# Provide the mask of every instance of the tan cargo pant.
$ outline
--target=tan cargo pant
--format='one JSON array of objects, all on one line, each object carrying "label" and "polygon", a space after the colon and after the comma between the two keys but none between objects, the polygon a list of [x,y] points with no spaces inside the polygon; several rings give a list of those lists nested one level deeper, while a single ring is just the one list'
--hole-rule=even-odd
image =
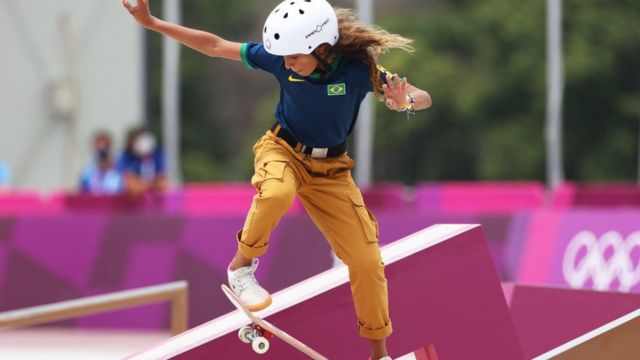
[{"label": "tan cargo pant", "polygon": [[291,148],[285,141],[268,131],[254,146],[255,160],[255,173],[251,180],[258,192],[255,196],[243,229],[238,234],[239,249],[246,258],[260,257],[267,251],[270,233],[293,203],[296,194],[299,196],[308,214],[329,242],[336,255],[348,266],[352,293],[361,336],[373,340],[383,339],[391,334],[392,328],[388,312],[387,282],[378,244],[378,225],[372,213],[366,208],[360,191],[353,181],[350,170],[355,162],[346,154],[326,159],[312,158]]}]

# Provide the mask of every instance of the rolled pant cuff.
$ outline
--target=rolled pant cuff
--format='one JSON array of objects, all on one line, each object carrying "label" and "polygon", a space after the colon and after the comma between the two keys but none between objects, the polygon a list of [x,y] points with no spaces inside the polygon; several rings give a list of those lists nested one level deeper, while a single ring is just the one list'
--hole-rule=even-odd
[{"label": "rolled pant cuff", "polygon": [[259,257],[259,256],[263,255],[267,252],[268,248],[268,244],[263,246],[257,247],[253,247],[245,244],[240,240],[242,231],[241,229],[236,235],[237,240],[238,244],[238,248],[241,254],[245,257],[250,259]]},{"label": "rolled pant cuff", "polygon": [[381,340],[390,336],[393,331],[391,322],[389,321],[386,325],[380,328],[373,329],[366,327],[361,323],[359,323],[359,332],[362,337],[372,340]]}]

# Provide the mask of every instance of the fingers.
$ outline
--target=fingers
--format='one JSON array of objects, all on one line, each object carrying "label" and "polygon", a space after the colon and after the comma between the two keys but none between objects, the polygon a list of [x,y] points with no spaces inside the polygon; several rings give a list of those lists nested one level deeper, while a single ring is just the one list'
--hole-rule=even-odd
[{"label": "fingers", "polygon": [[386,84],[383,84],[382,89],[386,99],[385,104],[388,108],[394,110],[399,107],[404,105],[406,102],[406,93],[408,85],[408,81],[406,77],[400,79],[398,75],[396,74],[391,75],[387,73],[386,78]]},{"label": "fingers", "polygon": [[407,86],[407,79],[406,77],[399,80],[399,78],[397,74],[392,74],[394,75],[387,75],[386,78],[387,84],[392,91],[403,90],[405,90]]},{"label": "fingers", "polygon": [[385,98],[385,104],[389,109],[393,109],[393,103],[394,103],[390,93],[389,87],[387,84],[383,84],[382,88]]},{"label": "fingers", "polygon": [[394,79],[395,75],[387,75],[386,78],[386,83],[387,81],[386,88],[387,86],[387,91],[385,94],[389,97],[395,96],[396,89],[396,85]]},{"label": "fingers", "polygon": [[388,74],[386,76],[386,82],[389,87],[393,87],[394,85],[393,80],[393,76]]},{"label": "fingers", "polygon": [[393,101],[394,100],[388,99],[385,102],[385,104],[389,109],[394,110],[395,110],[394,104]]},{"label": "fingers", "polygon": [[382,88],[383,90],[383,94],[384,92],[385,97],[389,97],[390,95],[389,90],[389,86],[387,84],[383,84]]},{"label": "fingers", "polygon": [[408,82],[407,81],[406,77],[399,80],[398,74],[394,74],[394,90],[393,88],[394,97],[396,98],[396,102],[400,104],[403,104],[406,97],[406,91]]},{"label": "fingers", "polygon": [[133,13],[136,9],[137,11],[140,7],[144,8],[148,8],[147,1],[143,0],[121,0],[122,5],[131,13]]}]

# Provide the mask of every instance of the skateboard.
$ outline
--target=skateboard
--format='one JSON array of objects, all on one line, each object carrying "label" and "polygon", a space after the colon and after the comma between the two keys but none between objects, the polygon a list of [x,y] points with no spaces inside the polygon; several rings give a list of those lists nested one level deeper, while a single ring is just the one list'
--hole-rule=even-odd
[{"label": "skateboard", "polygon": [[233,291],[227,285],[221,284],[222,290],[236,308],[244,313],[251,321],[253,325],[242,327],[238,332],[239,339],[243,342],[251,345],[253,350],[259,354],[264,354],[269,350],[270,346],[269,339],[273,337],[278,337],[311,358],[317,360],[328,360],[328,359],[309,347],[285,332],[281,330],[267,321],[258,317],[251,312],[247,308]]}]

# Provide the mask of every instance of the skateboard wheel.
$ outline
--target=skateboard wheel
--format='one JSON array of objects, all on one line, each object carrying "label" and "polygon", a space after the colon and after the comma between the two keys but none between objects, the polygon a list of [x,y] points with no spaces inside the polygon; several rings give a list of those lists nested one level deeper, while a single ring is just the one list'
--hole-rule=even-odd
[{"label": "skateboard wheel", "polygon": [[261,336],[257,336],[252,342],[252,347],[255,352],[259,354],[263,354],[267,352],[269,349],[270,344],[268,340]]},{"label": "skateboard wheel", "polygon": [[254,332],[252,328],[248,326],[243,326],[238,332],[238,336],[241,341],[247,344],[251,343],[251,339],[250,335]]}]

